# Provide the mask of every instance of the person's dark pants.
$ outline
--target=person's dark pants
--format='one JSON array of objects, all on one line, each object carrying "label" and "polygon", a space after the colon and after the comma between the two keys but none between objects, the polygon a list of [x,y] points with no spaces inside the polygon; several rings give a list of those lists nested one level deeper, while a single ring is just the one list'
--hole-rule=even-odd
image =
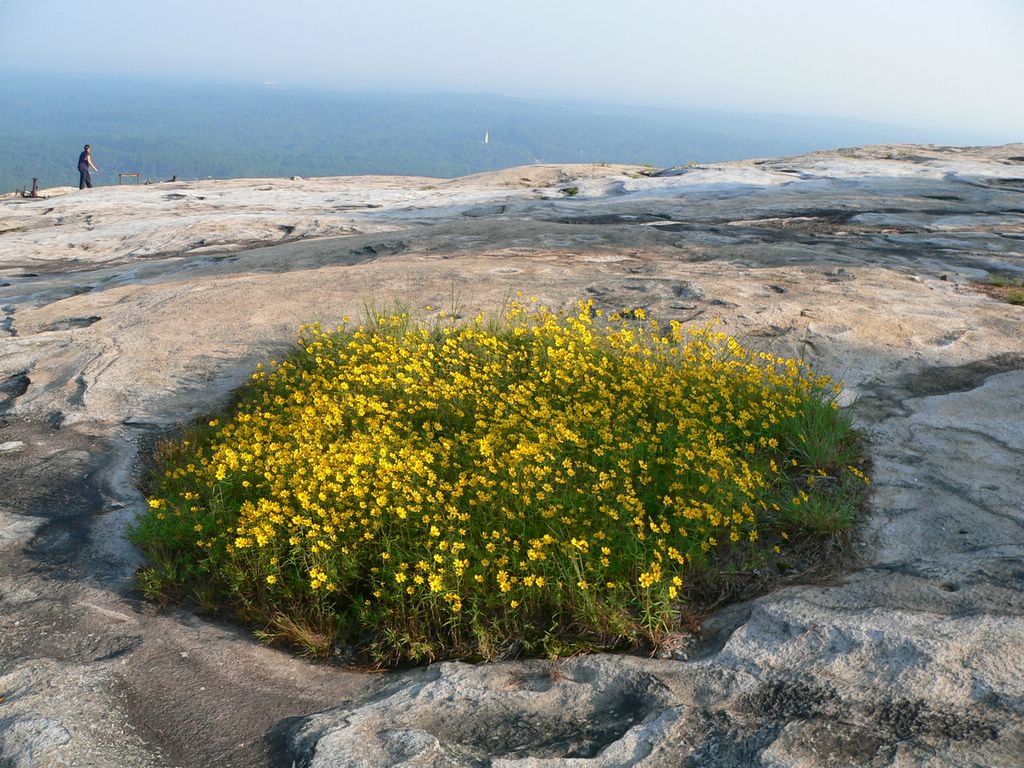
[{"label": "person's dark pants", "polygon": [[92,189],[92,185],[90,173],[88,169],[79,168],[80,174],[80,190],[87,187]]}]

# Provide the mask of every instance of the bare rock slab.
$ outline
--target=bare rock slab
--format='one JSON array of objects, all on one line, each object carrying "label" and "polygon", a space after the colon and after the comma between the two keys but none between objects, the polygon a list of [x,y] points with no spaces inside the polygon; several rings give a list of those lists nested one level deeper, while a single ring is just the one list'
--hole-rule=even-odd
[{"label": "bare rock slab", "polygon": [[[731,670],[711,661],[687,664],[608,656],[471,667],[448,663],[406,678],[378,699],[358,707],[328,711],[301,720],[287,732],[288,753],[296,765],[309,767],[406,765],[445,768],[488,766],[518,768],[642,766],[872,765],[928,764],[939,754],[943,765],[1012,765],[1020,740],[1021,713],[990,697],[964,707],[943,699],[894,697],[886,687],[852,686],[796,667],[762,672]],[[831,640],[838,663],[858,663],[873,655],[890,666],[915,663],[878,632],[861,629]],[[754,617],[752,632],[779,635],[779,616]],[[857,658],[849,651],[857,645],[870,647]],[[745,658],[755,664],[763,652]]]},{"label": "bare rock slab", "polygon": [[[997,301],[975,285],[990,277],[1024,278],[1019,145],[983,148],[885,146],[649,172],[630,166],[535,166],[452,180],[386,177],[182,182],[0,204],[0,766],[148,767],[153,766],[729,766],[1020,766],[1024,749],[1024,348],[1024,309]],[[387,675],[314,664],[256,644],[248,631],[181,610],[159,611],[131,590],[139,558],[124,533],[144,503],[137,486],[141,456],[173,426],[224,405],[257,363],[285,355],[301,323],[358,317],[367,303],[425,308],[458,300],[465,314],[495,311],[518,290],[558,309],[586,299],[608,312],[637,307],[666,322],[710,323],[767,353],[800,357],[847,385],[844,396],[869,440],[875,483],[858,569],[837,583],[791,586],[707,617],[704,634],[672,660],[611,656],[474,665],[450,663]]]}]

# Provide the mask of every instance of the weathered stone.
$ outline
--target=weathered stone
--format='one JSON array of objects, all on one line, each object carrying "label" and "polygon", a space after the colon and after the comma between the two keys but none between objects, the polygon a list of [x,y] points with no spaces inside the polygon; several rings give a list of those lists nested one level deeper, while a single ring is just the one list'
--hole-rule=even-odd
[{"label": "weathered stone", "polygon": [[[886,147],[695,167],[650,178],[626,166],[538,166],[453,180],[374,178],[181,182],[0,204],[0,452],[0,511],[0,765],[175,765],[642,766],[1016,765],[1024,748],[1024,515],[1019,498],[1024,479],[1024,311],[972,289],[972,282],[990,275],[1024,277],[1024,226],[1013,158],[1024,155],[1020,146],[995,148]],[[806,359],[848,384],[844,393],[868,439],[876,479],[858,569],[837,583],[793,585],[709,617],[699,640],[665,644],[663,660],[612,656],[474,666],[452,663],[384,675],[316,665],[256,644],[248,633],[177,610],[161,613],[132,594],[132,573],[140,560],[122,535],[143,502],[136,486],[135,458],[168,427],[223,404],[256,363],[284,353],[302,322],[357,317],[367,301],[421,307],[457,302],[463,314],[496,309],[518,289],[558,308],[591,298],[599,309],[643,308],[661,320],[712,321],[754,347]]]}]

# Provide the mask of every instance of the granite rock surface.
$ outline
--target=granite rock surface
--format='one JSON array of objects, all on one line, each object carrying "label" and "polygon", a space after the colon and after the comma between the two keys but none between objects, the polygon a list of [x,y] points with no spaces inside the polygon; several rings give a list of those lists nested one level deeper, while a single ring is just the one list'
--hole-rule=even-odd
[{"label": "granite rock surface", "polygon": [[[987,148],[880,146],[660,171],[624,166],[533,166],[453,180],[390,177],[186,182],[78,191],[38,200],[0,199],[0,766],[770,766],[1015,766],[1024,750],[1024,311],[977,289],[987,278],[1024,278],[1024,145]],[[720,611],[664,658],[599,656],[475,665],[447,663],[411,671],[380,673],[308,662],[257,644],[246,630],[174,608],[162,610],[141,601],[131,587],[139,556],[124,540],[124,529],[145,503],[134,485],[148,447],[171,426],[221,406],[257,363],[285,352],[303,322],[358,317],[366,304],[494,310],[519,290],[563,309],[587,298],[603,309],[642,308],[664,320],[712,321],[750,346],[805,358],[847,384],[844,397],[867,436],[876,479],[856,569],[827,583],[795,584]]]}]

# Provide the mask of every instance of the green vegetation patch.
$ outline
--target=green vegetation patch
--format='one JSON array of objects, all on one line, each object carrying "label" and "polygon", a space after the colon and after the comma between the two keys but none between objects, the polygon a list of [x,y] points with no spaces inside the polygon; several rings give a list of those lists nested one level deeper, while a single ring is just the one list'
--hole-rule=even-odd
[{"label": "green vegetation patch", "polygon": [[766,585],[813,552],[824,553],[856,523],[867,482],[849,415],[834,401],[839,388],[798,361],[750,351],[711,327],[661,326],[639,310],[607,318],[584,302],[573,315],[515,302],[499,320],[417,322],[403,313],[377,314],[363,326],[305,327],[292,356],[255,373],[229,414],[188,430],[184,438],[159,447],[148,508],[132,535],[152,563],[140,572],[139,587],[153,599],[197,599],[207,608],[233,611],[268,640],[283,639],[321,655],[342,643],[385,665],[447,657],[484,658],[651,644],[744,585]]},{"label": "green vegetation patch", "polygon": [[991,296],[1011,304],[1019,306],[1024,305],[1024,279],[997,276],[979,284],[981,290]]}]

